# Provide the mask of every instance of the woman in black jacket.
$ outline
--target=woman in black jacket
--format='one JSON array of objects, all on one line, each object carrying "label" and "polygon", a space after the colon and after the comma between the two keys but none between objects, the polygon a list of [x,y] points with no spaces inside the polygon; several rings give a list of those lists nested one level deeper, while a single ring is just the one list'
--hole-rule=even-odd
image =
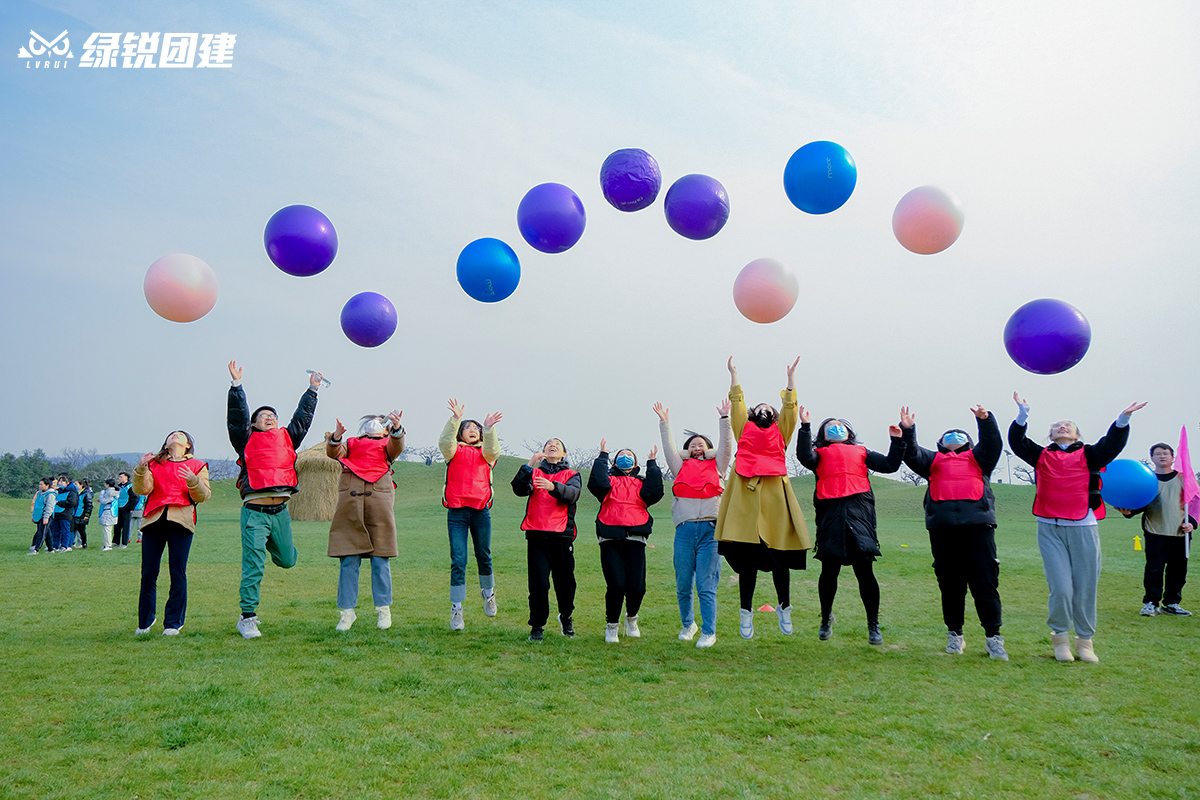
[{"label": "woman in black jacket", "polygon": [[947,431],[939,438],[936,452],[919,447],[916,441],[915,417],[906,406],[901,409],[900,420],[906,446],[904,460],[909,469],[928,482],[924,505],[935,573],[941,593],[943,617],[947,630],[947,654],[963,654],[964,648],[965,597],[969,587],[986,638],[985,649],[990,658],[1008,661],[1001,628],[1001,603],[998,591],[999,566],[994,536],[996,520],[990,477],[1003,451],[1003,443],[995,417],[980,405],[971,409],[977,420],[979,444],[974,444],[969,434],[959,428]]}]

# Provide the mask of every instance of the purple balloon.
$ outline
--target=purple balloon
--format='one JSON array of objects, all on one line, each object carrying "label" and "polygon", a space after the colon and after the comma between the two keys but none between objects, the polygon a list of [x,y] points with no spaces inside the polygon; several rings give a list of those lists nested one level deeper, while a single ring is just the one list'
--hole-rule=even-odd
[{"label": "purple balloon", "polygon": [[1064,301],[1046,298],[1032,301],[1022,306],[1009,318],[1004,331],[1004,343],[1009,356],[1024,370],[1037,374],[1057,374],[1069,369],[1081,361],[1090,346],[1091,330],[1088,321],[1080,311]]},{"label": "purple balloon", "polygon": [[395,332],[397,325],[397,312],[392,303],[383,295],[373,292],[363,292],[352,297],[343,307],[340,318],[342,330],[351,341],[362,347],[376,347],[387,341]]},{"label": "purple balloon", "polygon": [[601,167],[600,179],[603,195],[612,206],[621,211],[633,212],[650,206],[657,197],[661,187],[661,173],[657,161],[646,151],[636,148],[616,150],[606,158]]},{"label": "purple balloon", "polygon": [[690,174],[677,179],[669,189],[665,197],[664,206],[668,224],[677,233],[692,240],[704,240],[716,235],[727,222],[729,214],[729,200],[725,189],[718,181],[706,175]]},{"label": "purple balloon", "polygon": [[517,220],[521,235],[533,248],[545,253],[561,253],[576,244],[584,232],[586,216],[582,201],[570,188],[558,183],[545,183],[534,187],[527,192],[518,207]]},{"label": "purple balloon", "polygon": [[279,210],[268,221],[264,234],[264,241],[269,257],[278,268],[291,275],[302,277],[312,276],[326,269],[333,261],[337,251],[337,236],[331,221],[320,210],[304,205],[292,205]]}]

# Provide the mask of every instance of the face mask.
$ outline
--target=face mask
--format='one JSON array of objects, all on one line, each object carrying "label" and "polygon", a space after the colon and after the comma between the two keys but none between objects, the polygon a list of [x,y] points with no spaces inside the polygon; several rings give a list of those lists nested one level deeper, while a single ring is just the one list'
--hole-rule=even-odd
[{"label": "face mask", "polygon": [[968,437],[963,431],[948,431],[942,438],[943,445],[950,449],[955,449],[968,443]]},{"label": "face mask", "polygon": [[628,470],[633,468],[635,462],[633,457],[626,453],[622,453],[615,458],[615,466],[621,470]]},{"label": "face mask", "polygon": [[368,436],[382,436],[385,432],[385,428],[382,422],[377,419],[369,419],[364,426],[364,433]]},{"label": "face mask", "polygon": [[845,426],[838,424],[831,424],[826,427],[825,434],[826,440],[830,442],[845,442],[848,438],[848,431]]}]

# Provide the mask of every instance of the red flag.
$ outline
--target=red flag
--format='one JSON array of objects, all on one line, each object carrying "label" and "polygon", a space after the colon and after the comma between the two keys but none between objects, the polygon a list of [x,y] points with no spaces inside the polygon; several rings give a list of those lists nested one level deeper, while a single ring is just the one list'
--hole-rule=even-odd
[{"label": "red flag", "polygon": [[1181,427],[1181,434],[1176,457],[1175,469],[1180,473],[1183,486],[1182,499],[1182,504],[1187,514],[1196,519],[1200,519],[1200,484],[1193,469],[1188,444],[1186,425]]}]

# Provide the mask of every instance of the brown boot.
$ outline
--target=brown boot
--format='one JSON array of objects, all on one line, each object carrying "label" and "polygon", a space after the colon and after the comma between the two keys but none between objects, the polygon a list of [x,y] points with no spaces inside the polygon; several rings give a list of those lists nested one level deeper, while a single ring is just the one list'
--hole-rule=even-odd
[{"label": "brown boot", "polygon": [[1065,632],[1063,633],[1053,633],[1051,638],[1054,650],[1056,660],[1062,662],[1070,662],[1075,660],[1070,647],[1069,634]]},{"label": "brown boot", "polygon": [[1075,639],[1075,649],[1080,660],[1090,663],[1098,663],[1099,660],[1094,651],[1093,647],[1092,638],[1085,639],[1077,636]]}]

